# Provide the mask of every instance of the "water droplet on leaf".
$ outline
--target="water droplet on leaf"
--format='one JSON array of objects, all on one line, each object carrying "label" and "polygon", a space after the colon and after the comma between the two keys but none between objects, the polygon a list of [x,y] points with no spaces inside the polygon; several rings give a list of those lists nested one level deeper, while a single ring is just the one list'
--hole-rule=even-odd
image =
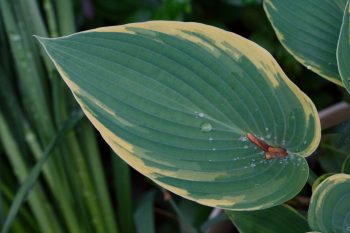
[{"label": "water droplet on leaf", "polygon": [[213,127],[212,126],[209,122],[205,122],[201,124],[200,127],[201,131],[204,132],[208,132],[212,131]]}]

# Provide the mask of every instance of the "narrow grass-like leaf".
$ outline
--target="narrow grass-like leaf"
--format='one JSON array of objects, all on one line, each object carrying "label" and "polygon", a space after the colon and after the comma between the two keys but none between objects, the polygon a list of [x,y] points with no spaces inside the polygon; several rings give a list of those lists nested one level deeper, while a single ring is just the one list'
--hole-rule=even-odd
[{"label": "narrow grass-like leaf", "polygon": [[[35,128],[43,141],[46,142],[53,132],[53,127],[50,114],[48,107],[47,88],[44,88],[43,78],[41,66],[38,67],[36,62],[37,58],[31,49],[33,43],[32,39],[29,39],[27,28],[23,29],[25,25],[23,23],[17,24],[18,19],[23,22],[23,19],[16,18],[8,1],[9,0],[0,1],[0,4],[7,35],[8,36],[14,60],[18,73],[18,82],[20,86],[21,94],[23,98],[23,102],[26,107],[26,109],[29,113],[29,119],[34,122]],[[41,123],[45,121],[45,125]]]},{"label": "narrow grass-like leaf", "polygon": [[[18,214],[18,217],[16,217],[13,223],[11,228],[13,232],[17,232],[16,228],[22,230],[19,232],[36,232],[40,231],[40,230],[37,225],[35,220],[35,216],[26,208],[21,208]],[[7,185],[4,182],[0,184],[0,189],[3,194],[4,201],[4,205],[3,207],[6,211],[5,210],[6,214],[8,212],[14,197],[14,196],[11,189],[5,186]],[[3,226],[3,223],[0,225]],[[5,220],[5,215],[4,218]]]},{"label": "narrow grass-like leaf", "polygon": [[[39,61],[35,48],[34,39],[30,32],[32,25],[28,25],[25,19],[24,13],[22,12],[23,6],[21,1],[16,0],[16,7],[12,7],[8,0],[5,0],[0,2],[3,19],[5,27],[10,44],[12,53],[17,70],[18,75],[16,80],[19,86],[21,100],[24,107],[24,112],[27,112],[26,119],[34,129],[32,130],[38,134],[33,134],[38,140],[37,145],[43,144],[47,145],[55,134],[55,130],[51,116],[48,94],[48,90],[42,65]],[[68,224],[69,228],[76,231],[78,224],[73,214],[72,207],[68,201],[70,194],[66,188],[67,181],[63,177],[62,166],[60,158],[57,155],[53,160],[49,162],[43,173],[56,200],[58,200],[61,208],[64,213],[63,217],[65,218]],[[37,160],[40,155],[36,149],[33,153]],[[17,124],[23,124],[20,120]],[[55,229],[53,226],[49,229]]]},{"label": "narrow grass-like leaf", "polygon": [[348,0],[347,4],[344,11],[343,21],[342,23],[340,35],[338,43],[337,52],[337,59],[339,71],[341,77],[345,87],[350,93],[350,1]]},{"label": "narrow grass-like leaf", "polygon": [[226,211],[227,215],[238,229],[240,233],[251,233],[255,232],[274,233],[304,233],[310,230],[306,219],[294,209],[286,205],[282,205],[280,206],[276,206],[268,209],[255,211],[244,211],[240,212],[232,211]]},{"label": "narrow grass-like leaf", "polygon": [[[20,182],[25,180],[29,173],[24,159],[22,158],[24,157],[20,150],[16,141],[13,136],[8,124],[5,120],[3,113],[0,110],[0,138],[1,142],[4,146],[5,152],[12,156],[8,156],[8,160],[11,165],[14,169],[14,174]],[[42,230],[46,229],[48,233],[58,233],[62,232],[60,227],[57,225],[57,221],[56,216],[54,216],[52,208],[48,205],[48,201],[44,194],[41,186],[36,186],[33,191],[33,195],[28,198],[28,203],[31,208],[33,215],[37,220],[38,227]],[[1,225],[2,228],[5,225]]]},{"label": "narrow grass-like leaf", "polygon": [[95,219],[92,223],[94,227],[94,232],[99,233],[105,233],[109,231],[106,227],[105,222],[106,219],[103,218],[103,213],[101,204],[98,199],[98,194],[94,185],[94,180],[91,173],[90,173],[88,165],[88,161],[84,157],[83,150],[79,145],[78,141],[74,132],[67,133],[67,142],[69,142],[67,145],[73,157],[69,160],[75,163],[76,174],[78,174],[78,183],[80,190],[84,190],[80,197],[84,198],[84,203],[88,211],[89,218]]},{"label": "narrow grass-like leaf", "polygon": [[[94,129],[89,121],[85,120],[81,125],[83,131],[78,133],[81,141],[80,145],[86,145],[82,147],[83,155],[88,165],[90,177],[93,183],[94,189],[90,191],[96,193],[92,194],[96,197],[95,204],[99,207],[98,218],[101,218],[104,223],[105,233],[114,233],[118,232],[117,221],[115,213],[113,210],[110,194],[108,189],[103,167],[101,159],[103,158],[99,152]],[[129,199],[133,198],[130,194]],[[132,213],[130,218],[132,222]],[[127,186],[123,187],[123,188],[127,189]],[[133,231],[129,231],[127,232],[133,233]]]},{"label": "narrow grass-like leaf", "polygon": [[26,197],[30,192],[32,188],[36,182],[39,175],[44,165],[50,156],[53,150],[59,143],[62,139],[65,133],[69,131],[75,127],[79,121],[84,117],[81,111],[77,112],[69,118],[58,132],[54,139],[53,138],[51,142],[46,149],[42,157],[36,164],[31,171],[29,175],[23,183],[16,195],[9,212],[7,216],[4,224],[1,229],[1,233],[7,233],[9,230],[12,222],[17,214],[19,209]]},{"label": "narrow grass-like leaf", "polygon": [[170,205],[178,217],[179,221],[180,227],[182,230],[182,232],[192,233],[196,233],[197,231],[188,220],[185,215],[182,211],[178,206],[176,202],[174,201],[172,197],[170,197],[168,201],[170,204]]},{"label": "narrow grass-like leaf", "polygon": [[134,228],[133,217],[133,203],[131,182],[131,178],[130,169],[127,163],[126,163],[119,157],[113,153],[112,156],[112,160],[114,176],[114,182],[118,211],[118,216],[120,220],[120,229],[122,233],[131,233],[135,232]]},{"label": "narrow grass-like leaf", "polygon": [[[280,204],[296,195],[304,185],[308,176],[308,167],[304,158],[315,150],[320,140],[320,125],[316,110],[311,100],[288,79],[270,54],[259,46],[235,34],[202,24],[161,21],[155,21],[122,26],[102,28],[56,39],[39,38],[81,106],[88,117],[114,151],[133,167],[162,186],[182,196],[206,205],[230,209],[261,209]],[[246,138],[249,132],[272,146],[285,148],[289,155],[284,158],[265,160],[263,151]]]},{"label": "narrow grass-like leaf", "polygon": [[339,85],[344,86],[338,71],[336,55],[337,45],[344,11],[347,0],[316,1],[312,0],[264,0],[264,9],[275,31],[278,38],[282,44],[300,63],[321,76]]},{"label": "narrow grass-like leaf", "polygon": [[319,231],[323,233],[344,233],[349,231],[350,227],[350,175],[346,174],[337,174],[327,178],[317,187],[312,196],[310,203],[308,214],[308,218],[309,224],[313,230]]},{"label": "narrow grass-like leaf", "polygon": [[138,233],[155,233],[154,209],[154,203],[155,193],[154,191],[150,191],[143,196],[135,212],[134,219],[137,232]]},{"label": "narrow grass-like leaf", "polygon": [[68,0],[61,0],[56,2],[57,8],[57,14],[59,26],[59,30],[61,35],[67,35],[75,32],[76,31],[75,26],[73,3],[72,1]]}]

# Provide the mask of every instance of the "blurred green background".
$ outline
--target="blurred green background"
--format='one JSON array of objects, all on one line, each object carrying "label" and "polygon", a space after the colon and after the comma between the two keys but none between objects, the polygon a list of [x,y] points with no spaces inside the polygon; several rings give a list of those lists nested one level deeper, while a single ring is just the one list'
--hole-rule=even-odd
[{"label": "blurred green background", "polygon": [[[0,227],[4,222],[17,190],[28,175],[30,170],[44,154],[45,148],[56,137],[63,123],[76,115],[79,110],[74,100],[50,62],[40,49],[33,35],[52,37],[62,36],[78,31],[99,27],[151,20],[174,20],[199,22],[219,27],[236,33],[257,43],[268,50],[276,59],[290,79],[294,82],[312,99],[319,110],[338,102],[349,98],[345,90],[319,77],[299,64],[279,43],[272,28],[265,15],[260,0],[54,0],[0,0],[0,23]],[[220,215],[208,222],[211,208],[202,206],[167,193],[129,167],[110,151],[108,147],[85,118],[79,124],[74,131],[69,132],[62,143],[54,152],[33,190],[25,202],[10,228],[10,232],[73,232],[105,232],[138,233],[206,232],[213,224],[222,220],[224,216]],[[321,173],[338,171],[338,160],[326,159],[315,165]],[[324,147],[331,153],[335,153],[332,146],[340,138],[328,137]],[[305,210],[307,206],[302,200],[297,198],[290,203],[300,210]],[[310,195],[310,186],[301,194]],[[347,152],[338,159],[343,160]],[[228,230],[234,231],[233,227],[228,226]]]}]

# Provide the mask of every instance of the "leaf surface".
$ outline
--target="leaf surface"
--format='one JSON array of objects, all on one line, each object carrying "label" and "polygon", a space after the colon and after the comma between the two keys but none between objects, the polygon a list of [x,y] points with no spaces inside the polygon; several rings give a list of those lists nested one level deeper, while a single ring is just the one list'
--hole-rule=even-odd
[{"label": "leaf surface", "polygon": [[344,13],[339,40],[338,42],[337,53],[337,58],[339,70],[339,72],[345,87],[350,93],[350,1],[348,0],[348,2],[345,8]]},{"label": "leaf surface", "polygon": [[313,230],[316,230],[325,233],[340,233],[349,232],[350,230],[350,175],[346,174],[338,174],[331,176],[318,185],[315,191],[312,196],[308,213],[308,218],[309,224]]},{"label": "leaf surface", "polygon": [[338,40],[342,24],[343,14],[347,0],[318,1],[310,0],[264,0],[264,9],[275,31],[278,38],[284,47],[303,65],[314,72],[330,81],[342,86],[344,86],[340,77],[338,70],[336,53]]},{"label": "leaf surface", "polygon": [[[88,117],[114,151],[131,166],[163,187],[177,194],[205,205],[240,210],[265,208],[280,204],[296,195],[307,181],[308,167],[304,157],[309,155],[317,148],[320,138],[320,124],[314,104],[286,76],[271,55],[261,47],[235,34],[202,24],[162,21],[153,21],[121,26],[101,28],[55,39],[39,39],[43,45]],[[263,152],[246,138],[247,133],[253,134],[272,146],[279,146],[288,150],[289,156],[283,159],[265,160]]]}]

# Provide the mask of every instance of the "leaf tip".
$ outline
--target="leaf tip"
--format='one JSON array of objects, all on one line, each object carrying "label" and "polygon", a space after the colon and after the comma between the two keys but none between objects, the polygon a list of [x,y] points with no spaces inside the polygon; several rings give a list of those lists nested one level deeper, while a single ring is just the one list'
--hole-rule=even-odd
[{"label": "leaf tip", "polygon": [[51,56],[51,52],[53,51],[50,51],[51,43],[55,38],[48,38],[35,35],[32,36],[39,42],[43,49],[47,54],[52,61],[54,61],[54,60]]},{"label": "leaf tip", "polygon": [[45,48],[47,44],[48,41],[52,40],[51,38],[47,38],[36,35],[33,35],[34,38],[38,40],[41,45]]}]

